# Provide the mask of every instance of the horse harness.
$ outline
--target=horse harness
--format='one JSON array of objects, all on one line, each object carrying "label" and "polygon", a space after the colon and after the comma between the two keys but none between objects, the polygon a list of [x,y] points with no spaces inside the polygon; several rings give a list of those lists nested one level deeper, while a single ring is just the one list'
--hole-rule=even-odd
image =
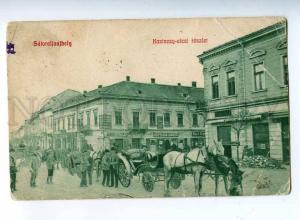
[{"label": "horse harness", "polygon": [[[200,155],[200,152],[202,156],[204,156],[202,151],[201,150],[200,148],[197,155],[197,156],[195,161],[193,161],[189,156],[188,158],[188,153],[190,152],[185,152],[183,157],[184,165],[184,171],[187,173],[188,172],[187,167],[189,165],[201,165],[205,167],[207,166],[206,164],[198,161],[198,159]],[[174,165],[175,168],[176,162],[178,158],[181,154],[178,154],[178,155],[175,160]],[[186,161],[190,161],[192,163],[187,165]]]}]

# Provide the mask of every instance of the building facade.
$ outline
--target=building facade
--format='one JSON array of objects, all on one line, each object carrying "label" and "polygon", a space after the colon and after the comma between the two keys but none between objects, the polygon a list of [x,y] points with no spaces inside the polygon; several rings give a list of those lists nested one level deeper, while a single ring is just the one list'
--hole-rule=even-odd
[{"label": "building facade", "polygon": [[69,98],[47,107],[42,108],[36,115],[39,119],[37,124],[32,125],[39,132],[40,140],[39,144],[42,148],[49,147],[71,149],[80,149],[88,144],[92,146],[94,150],[101,150],[110,147],[114,145],[121,149],[134,148],[140,148],[144,146],[157,145],[167,145],[183,143],[186,148],[193,147],[204,144],[204,120],[202,116],[197,113],[197,107],[203,100],[203,88],[197,88],[194,81],[191,86],[173,85],[164,85],[155,83],[155,79],[151,79],[151,83],[140,83],[130,81],[130,77],[127,75],[126,80],[109,86],[103,87],[101,85],[96,89],[88,92],[76,93]]},{"label": "building facade", "polygon": [[200,62],[203,66],[204,82],[204,93],[206,104],[206,140],[208,144],[213,144],[214,140],[222,141],[226,155],[235,158],[241,158],[244,146],[247,146],[252,149],[254,154],[268,156],[280,160],[289,161],[289,114],[288,83],[287,42],[286,22],[275,24],[242,37],[211,49],[198,56]]}]

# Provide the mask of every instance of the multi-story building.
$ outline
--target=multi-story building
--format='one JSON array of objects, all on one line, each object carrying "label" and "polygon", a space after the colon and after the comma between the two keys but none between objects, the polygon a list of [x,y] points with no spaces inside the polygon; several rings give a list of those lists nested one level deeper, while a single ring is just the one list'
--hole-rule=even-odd
[{"label": "multi-story building", "polygon": [[225,154],[236,158],[241,156],[244,145],[253,149],[254,154],[265,155],[281,160],[289,160],[289,119],[288,96],[288,74],[287,51],[287,41],[286,22],[284,21],[249,34],[206,51],[198,56],[200,62],[203,66],[204,82],[204,94],[207,105],[206,112],[206,140],[208,144],[213,144],[214,140],[222,140],[225,150]]},{"label": "multi-story building", "polygon": [[[167,145],[173,143],[177,145],[181,142],[187,147],[191,147],[204,143],[204,120],[202,116],[197,113],[198,104],[203,103],[203,88],[196,88],[196,82],[192,82],[192,86],[172,85],[164,85],[155,83],[155,79],[151,79],[151,83],[140,83],[130,81],[130,77],[127,75],[126,80],[103,88],[100,84],[97,89],[87,92],[80,93],[72,91],[72,95],[68,92],[68,98],[63,99],[60,97],[59,102],[57,97],[42,108],[35,114],[39,120],[37,124],[30,123],[39,133],[39,144],[41,147],[68,148],[78,149],[89,144],[96,150],[107,148],[114,144],[121,148],[139,148],[143,146],[158,145]],[[36,133],[31,132],[27,135],[31,136]]]},{"label": "multi-story building", "polygon": [[126,80],[106,87],[99,86],[96,90],[85,92],[79,96],[69,100],[63,104],[53,112],[54,134],[55,144],[64,147],[80,147],[86,143],[91,144],[94,149],[103,149],[115,144],[120,148],[138,148],[142,146],[148,146],[151,144],[177,144],[181,142],[186,146],[193,146],[200,144],[204,141],[204,123],[203,119],[196,111],[198,102],[203,101],[203,89],[197,88],[195,81],[191,87],[182,86],[181,84],[175,86],[156,84],[155,79],[151,79],[151,83],[140,83],[130,81],[130,77],[127,75]]}]

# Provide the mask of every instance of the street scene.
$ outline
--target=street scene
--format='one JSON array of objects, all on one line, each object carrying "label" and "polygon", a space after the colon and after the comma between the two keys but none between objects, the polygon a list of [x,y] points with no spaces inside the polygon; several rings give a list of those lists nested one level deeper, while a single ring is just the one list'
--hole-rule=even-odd
[{"label": "street scene", "polygon": [[[145,23],[158,34],[157,25],[166,26],[169,33],[183,34],[172,20],[155,21],[110,21],[112,30],[107,27],[108,21],[98,21],[89,26],[90,22],[59,23],[45,24],[45,27],[73,37],[80,42],[84,42],[79,31],[64,32],[65,28],[73,28],[97,30],[105,29],[104,33],[96,32],[91,38],[106,40],[107,45],[100,44],[88,50],[98,54],[93,62],[90,57],[79,64],[75,63],[59,70],[52,67],[56,79],[48,73],[44,76],[49,87],[43,85],[44,78],[35,76],[32,66],[13,65],[19,53],[11,54],[8,61],[9,65],[10,135],[10,170],[12,198],[20,200],[125,198],[224,196],[285,195],[290,192],[290,154],[287,37],[287,22],[284,18],[219,20],[230,27],[241,30],[251,21],[250,27],[237,36],[230,34],[228,38],[209,44],[217,31],[210,32],[209,24],[216,25],[212,19],[190,19],[184,21],[189,30],[202,27],[210,33],[207,37],[178,38],[149,38],[149,33],[141,35],[145,55],[153,58],[161,73],[155,76],[144,73],[139,75],[125,73],[122,68],[129,68],[126,72],[135,70],[137,64],[144,68],[140,55],[113,60],[120,54],[113,45],[118,42],[124,57],[130,47],[124,37],[114,36],[112,44],[107,41],[117,29],[130,39],[132,33],[127,31],[133,26],[133,32],[140,33]],[[44,56],[44,60],[50,59],[49,64],[33,64],[47,72],[48,66],[55,65],[57,47],[65,44],[45,41],[35,45],[27,55],[32,56],[50,50]],[[32,93],[44,101],[27,115],[20,94],[33,102],[36,98],[27,98]],[[68,59],[81,59],[74,43],[70,37],[68,47],[58,49]],[[20,24],[25,34],[37,27],[35,21],[21,24],[11,23],[8,33]],[[163,71],[169,68],[181,70],[181,64],[186,72],[195,70],[195,74],[165,75]],[[173,56],[186,60],[171,67],[169,51],[178,50]],[[32,76],[20,83],[14,74],[25,70]],[[133,53],[141,53],[139,46],[133,46]],[[83,74],[81,70],[92,67],[90,73]],[[103,48],[111,46],[111,56]],[[73,77],[68,68],[72,68],[77,75]],[[145,63],[147,73],[150,60]],[[160,62],[157,57],[169,60]],[[40,50],[39,45],[43,45],[45,50]],[[136,64],[125,64],[135,60]],[[223,31],[230,31],[223,25]],[[99,77],[101,71],[106,72]],[[94,69],[96,62],[99,67]]]}]

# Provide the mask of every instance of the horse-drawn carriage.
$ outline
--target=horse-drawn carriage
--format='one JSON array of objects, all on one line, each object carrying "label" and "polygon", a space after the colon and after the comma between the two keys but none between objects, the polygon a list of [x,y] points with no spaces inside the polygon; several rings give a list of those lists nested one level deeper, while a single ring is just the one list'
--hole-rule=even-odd
[{"label": "horse-drawn carriage", "polygon": [[[158,146],[150,146],[150,149],[148,151],[146,148],[140,149],[132,149],[125,151],[119,153],[118,155],[120,159],[119,172],[119,181],[123,187],[129,187],[131,180],[134,176],[138,176],[142,183],[145,190],[149,192],[152,192],[154,188],[155,182],[164,181],[165,179],[164,172],[163,157],[165,154],[165,152],[160,150]],[[176,189],[180,187],[182,178],[180,174],[176,173],[172,178],[170,183],[172,188]]]}]

